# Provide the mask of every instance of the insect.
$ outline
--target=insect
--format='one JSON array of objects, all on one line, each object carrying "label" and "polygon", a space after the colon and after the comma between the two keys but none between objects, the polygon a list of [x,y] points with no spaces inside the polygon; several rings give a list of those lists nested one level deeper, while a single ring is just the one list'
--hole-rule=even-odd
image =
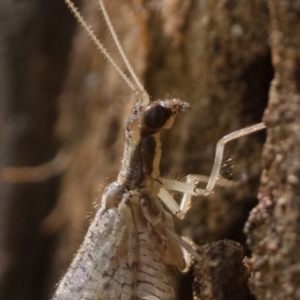
[{"label": "insect", "polygon": [[[146,299],[150,300],[169,299],[176,299],[171,277],[168,272],[168,267],[175,267],[182,272],[187,267],[182,247],[197,258],[197,254],[190,245],[183,240],[174,231],[173,214],[182,220],[191,205],[191,197],[197,195],[207,195],[211,193],[218,180],[222,162],[224,146],[229,141],[265,128],[263,123],[248,127],[232,133],[222,138],[217,145],[215,162],[205,189],[201,189],[194,184],[201,178],[195,175],[188,177],[187,183],[161,177],[159,169],[161,155],[160,132],[171,128],[177,115],[189,110],[189,104],[178,99],[173,99],[150,101],[149,97],[134,72],[124,53],[109,19],[102,0],[98,0],[105,19],[117,47],[130,75],[130,79],[123,73],[90,29],[71,1],[65,0],[79,22],[133,92],[136,99],[136,103],[132,110],[125,127],[125,144],[122,165],[116,181],[110,184],[105,190],[102,197],[101,205],[90,227],[80,248],[67,272],[60,282],[52,300],[91,299],[97,300],[122,299]],[[179,206],[169,192],[170,190],[185,193]]]}]

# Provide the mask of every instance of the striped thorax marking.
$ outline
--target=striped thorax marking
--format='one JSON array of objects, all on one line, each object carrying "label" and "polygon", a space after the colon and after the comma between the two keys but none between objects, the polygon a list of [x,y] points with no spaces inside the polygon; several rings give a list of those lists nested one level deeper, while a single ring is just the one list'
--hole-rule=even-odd
[{"label": "striped thorax marking", "polygon": [[167,266],[174,266],[181,270],[185,269],[185,263],[181,249],[177,242],[170,236],[167,229],[174,231],[172,215],[164,209],[159,199],[158,194],[161,184],[157,179],[159,175],[159,165],[161,152],[159,134],[161,130],[170,128],[177,113],[187,110],[189,105],[176,99],[171,100],[154,102],[145,108],[140,104],[136,105],[127,121],[125,147],[121,170],[116,181],[107,187],[102,198],[102,205],[90,227],[82,245],[65,276],[60,283],[53,299],[67,300],[82,299],[96,300],[121,299],[175,299],[172,281],[167,272]]}]

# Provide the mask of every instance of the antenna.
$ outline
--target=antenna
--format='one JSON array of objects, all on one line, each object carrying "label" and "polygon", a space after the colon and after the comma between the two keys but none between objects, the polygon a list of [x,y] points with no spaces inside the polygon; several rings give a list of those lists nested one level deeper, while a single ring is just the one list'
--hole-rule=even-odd
[{"label": "antenna", "polygon": [[144,92],[144,88],[138,78],[131,65],[126,56],[120,43],[116,33],[113,27],[109,17],[106,10],[103,0],[98,0],[100,7],[106,22],[109,28],[111,34],[118,50],[129,72],[137,86],[140,92],[142,93]]},{"label": "antenna", "polygon": [[[115,69],[121,77],[135,94],[146,94],[142,86],[134,72],[125,55],[123,50],[119,43],[118,39],[106,12],[104,5],[101,0],[98,0],[102,11],[104,15],[109,28],[114,40],[128,70],[133,78],[134,82],[133,84],[130,80],[120,68],[94,33],[86,22],[81,14],[75,6],[71,0],[65,0],[66,3],[75,16],[79,23],[81,24],[97,47],[104,55],[108,60],[109,62]],[[135,83],[137,86],[136,88]]]}]

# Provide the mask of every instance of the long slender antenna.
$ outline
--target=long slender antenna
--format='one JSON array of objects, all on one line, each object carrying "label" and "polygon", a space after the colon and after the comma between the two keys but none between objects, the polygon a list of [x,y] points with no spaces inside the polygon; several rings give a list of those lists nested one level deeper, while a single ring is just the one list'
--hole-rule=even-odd
[{"label": "long slender antenna", "polygon": [[106,10],[103,0],[98,0],[100,7],[106,22],[109,28],[111,34],[118,50],[127,68],[127,69],[132,77],[132,78],[136,84],[140,92],[144,92],[144,88],[133,69],[125,54],[114,29],[111,22]]},{"label": "long slender antenna", "polygon": [[[98,48],[104,55],[119,74],[127,84],[133,92],[137,92],[137,88],[135,86],[129,79],[125,74],[119,67],[105,48],[88,25],[80,13],[71,0],[65,0],[66,3],[75,16],[78,21],[84,28],[89,36],[96,45]],[[139,85],[138,88],[141,91],[143,91],[143,87],[142,90]],[[126,64],[127,67],[129,71],[130,71],[130,70]],[[121,53],[120,49],[118,48],[120,52]],[[137,81],[134,78],[135,82]]]}]

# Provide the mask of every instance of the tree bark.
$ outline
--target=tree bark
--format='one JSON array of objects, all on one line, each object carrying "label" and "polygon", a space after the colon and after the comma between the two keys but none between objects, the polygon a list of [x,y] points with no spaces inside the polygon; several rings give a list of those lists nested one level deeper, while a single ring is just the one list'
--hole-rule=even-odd
[{"label": "tree bark", "polygon": [[253,252],[251,263],[254,274],[251,283],[257,299],[300,299],[299,280],[300,268],[298,255],[300,246],[299,225],[300,216],[299,211],[299,166],[300,133],[299,129],[300,81],[300,1],[283,1],[269,0],[268,4],[271,21],[271,41],[272,59],[275,75],[271,85],[269,104],[264,116],[264,120],[268,127],[268,137],[263,150],[263,170],[259,192],[259,204],[251,213],[246,229],[248,237],[248,242]]},{"label": "tree bark", "polygon": [[[0,264],[3,269],[0,288],[0,299],[48,299],[56,283],[68,266],[83,237],[89,222],[100,203],[101,193],[106,185],[115,179],[120,166],[123,149],[124,124],[134,101],[131,91],[90,40],[82,28],[78,28],[69,52],[69,41],[72,36],[73,18],[60,1],[51,1],[58,11],[44,9],[42,16],[38,9],[41,3],[49,5],[48,1],[34,2],[30,12],[43,23],[45,27],[34,24],[29,28],[36,28],[32,39],[25,40],[32,46],[32,40],[39,51],[28,50],[28,68],[33,68],[36,80],[31,80],[17,91],[31,89],[40,93],[27,96],[36,105],[30,115],[39,116],[33,127],[39,133],[49,111],[48,104],[59,116],[50,118],[47,130],[37,137],[43,147],[20,148],[19,144],[10,146],[24,155],[32,154],[33,160],[25,160],[20,163],[16,160],[8,161],[6,154],[2,154],[2,165],[35,165],[51,158],[58,147],[68,154],[69,165],[60,177],[38,185],[42,188],[51,184],[39,194],[35,183],[26,184],[26,191],[32,189],[33,205],[27,200],[25,194],[18,194],[19,200],[13,200],[6,192],[7,184],[3,183],[2,197],[11,212],[5,220],[6,227],[1,238],[1,245],[8,244],[13,224],[21,224],[18,217],[26,208],[29,212],[23,222],[29,223],[37,213],[36,206],[38,202],[43,208],[33,228],[21,236],[27,244],[37,248],[43,245],[47,258],[43,258],[42,284],[33,281],[32,285],[22,283],[28,274],[6,276],[12,269],[12,262],[17,273],[23,265],[11,254],[18,249],[26,261],[28,249],[21,244],[20,232],[15,239],[17,244],[1,249],[0,255],[7,264]],[[269,11],[273,20],[277,6],[260,0],[243,1],[190,0],[178,1],[164,0],[136,1],[106,1],[108,12],[125,52],[152,99],[178,98],[191,104],[192,110],[178,117],[173,128],[162,135],[163,151],[160,173],[179,179],[190,173],[209,175],[212,167],[216,142],[223,136],[240,128],[260,122],[268,100],[269,85],[274,76],[268,42],[269,36]],[[177,224],[179,234],[192,238],[197,244],[228,238],[245,245],[246,254],[251,254],[246,246],[243,228],[249,212],[255,206],[261,169],[260,158],[265,134],[259,133],[229,144],[226,159],[233,158],[233,179],[238,183],[231,187],[220,187],[209,197],[195,198],[191,209],[184,221]],[[82,1],[80,9],[88,22],[119,64],[120,60],[96,2]],[[179,299],[192,299],[192,274],[180,279],[178,287]],[[43,238],[49,240],[49,244],[33,239],[29,233],[35,229]],[[36,264],[27,260],[26,270],[38,273]],[[3,77],[17,83],[17,78],[5,73]],[[7,97],[7,105],[17,105],[12,98]],[[259,241],[259,237],[250,246],[254,250]],[[35,68],[39,65],[45,66],[39,73]],[[46,55],[36,55],[51,52],[53,60]],[[2,115],[0,120],[5,124],[7,116]],[[18,186],[9,185],[9,189],[16,191]],[[7,208],[0,211],[4,217],[7,213]],[[271,115],[274,109],[272,105],[267,112]],[[273,125],[265,115],[267,125]],[[5,256],[7,252],[11,256],[9,261]],[[36,160],[40,150],[41,159]],[[17,292],[16,281],[20,286]]]}]

